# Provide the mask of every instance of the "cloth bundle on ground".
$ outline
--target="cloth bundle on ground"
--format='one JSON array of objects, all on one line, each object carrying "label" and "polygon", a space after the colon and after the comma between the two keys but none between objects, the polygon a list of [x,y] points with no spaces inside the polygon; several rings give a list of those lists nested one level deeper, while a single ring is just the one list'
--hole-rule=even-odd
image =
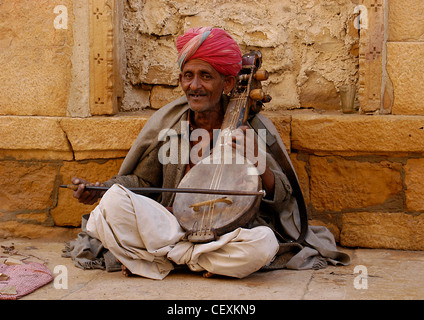
[{"label": "cloth bundle on ground", "polygon": [[98,269],[107,270],[108,272],[112,272],[121,270],[121,263],[119,263],[109,250],[105,248],[99,240],[91,236],[86,230],[86,226],[89,216],[88,214],[82,216],[81,231],[78,235],[77,239],[66,244],[62,256],[66,258],[71,258],[74,262],[75,266],[84,270],[89,269]]}]

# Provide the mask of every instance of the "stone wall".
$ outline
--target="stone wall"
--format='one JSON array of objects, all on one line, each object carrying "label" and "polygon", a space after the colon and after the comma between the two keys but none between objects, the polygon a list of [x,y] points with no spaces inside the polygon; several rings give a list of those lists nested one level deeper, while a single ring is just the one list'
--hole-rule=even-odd
[{"label": "stone wall", "polygon": [[255,1],[251,0],[230,2],[205,0],[192,1],[147,0],[145,1],[126,1],[124,21],[123,20],[127,62],[128,64],[125,86],[126,93],[121,110],[137,110],[147,107],[157,108],[181,94],[178,86],[177,51],[175,47],[176,38],[188,28],[200,26],[216,26],[228,30],[240,46],[243,53],[253,49],[260,49],[264,56],[264,66],[270,73],[269,81],[265,85],[274,100],[266,107],[270,110],[302,108],[312,108],[326,110],[340,110],[339,87],[344,84],[356,84],[358,79],[359,33],[354,24],[355,12],[355,3],[349,0],[312,1],[272,0]]},{"label": "stone wall", "polygon": [[[42,0],[38,1],[11,0],[0,2],[0,62],[4,69],[0,77],[0,174],[3,184],[0,194],[0,237],[73,237],[79,230],[81,216],[94,207],[77,204],[69,190],[59,189],[59,184],[68,183],[73,176],[102,181],[116,174],[124,157],[138,133],[154,110],[181,94],[177,80],[175,39],[185,28],[211,24],[231,31],[243,50],[260,49],[264,55],[264,66],[272,74],[265,86],[274,99],[265,112],[277,126],[296,167],[310,212],[311,223],[327,225],[343,246],[424,250],[424,188],[422,176],[424,172],[424,107],[421,87],[424,63],[422,1],[417,0],[257,1],[196,1]],[[338,87],[343,84],[354,84],[357,88],[356,114],[343,114],[340,110]]]},{"label": "stone wall", "polygon": [[387,64],[388,76],[392,79],[395,96],[392,113],[400,115],[424,115],[424,93],[421,89],[424,82],[424,22],[422,18],[422,12],[424,12],[424,2],[417,0],[409,0],[406,3],[398,0],[392,0],[390,3],[389,18],[389,34],[387,46],[388,55],[387,60]]}]

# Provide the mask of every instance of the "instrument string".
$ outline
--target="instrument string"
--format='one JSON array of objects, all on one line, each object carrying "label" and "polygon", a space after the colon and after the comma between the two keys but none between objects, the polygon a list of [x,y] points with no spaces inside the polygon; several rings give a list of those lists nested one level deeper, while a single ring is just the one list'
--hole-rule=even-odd
[{"label": "instrument string", "polygon": [[[225,161],[225,153],[226,143],[231,141],[232,131],[236,128],[237,122],[239,118],[241,110],[245,103],[247,97],[247,93],[245,90],[238,98],[234,98],[235,102],[235,106],[228,118],[228,123],[227,127],[221,130],[221,134],[218,140],[224,142],[219,144],[221,151],[220,163],[216,166],[210,186],[210,189],[217,189],[220,187],[223,176],[224,167]],[[204,233],[212,231],[214,206],[214,202],[212,202],[208,210],[206,220],[209,220],[204,225]],[[205,215],[205,210],[202,216],[202,222],[201,226],[203,226]],[[218,196],[215,195],[213,200],[217,199]],[[228,128],[228,130],[224,129]]]}]

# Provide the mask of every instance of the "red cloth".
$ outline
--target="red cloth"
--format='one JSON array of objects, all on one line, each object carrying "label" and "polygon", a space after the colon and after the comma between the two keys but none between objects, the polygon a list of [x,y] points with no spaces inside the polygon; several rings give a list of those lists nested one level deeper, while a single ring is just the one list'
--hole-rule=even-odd
[{"label": "red cloth", "polygon": [[177,40],[177,49],[179,53],[178,60],[179,65],[182,70],[186,62],[193,59],[199,59],[207,62],[213,66],[218,72],[224,75],[237,75],[242,67],[242,55],[238,45],[232,37],[224,30],[218,28],[204,27],[199,28],[194,28],[187,30],[183,36],[179,36]]},{"label": "red cloth", "polygon": [[0,272],[9,276],[8,281],[0,281],[0,289],[7,287],[15,287],[17,294],[13,295],[0,294],[0,300],[15,300],[34,291],[39,288],[52,281],[54,277],[48,268],[44,265],[34,262],[29,263],[25,263],[21,265],[12,265],[0,264]]}]

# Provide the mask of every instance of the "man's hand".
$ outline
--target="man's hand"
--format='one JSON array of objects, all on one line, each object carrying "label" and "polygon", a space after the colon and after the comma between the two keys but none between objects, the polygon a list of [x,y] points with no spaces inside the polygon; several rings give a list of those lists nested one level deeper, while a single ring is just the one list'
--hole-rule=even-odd
[{"label": "man's hand", "polygon": [[232,147],[236,149],[240,144],[244,152],[243,156],[247,159],[251,161],[257,168],[258,164],[258,144],[254,136],[250,134],[246,134],[247,130],[253,130],[246,126],[241,126],[232,132]]},{"label": "man's hand", "polygon": [[94,190],[89,190],[85,189],[85,186],[103,186],[99,181],[94,184],[82,179],[78,178],[73,178],[72,181],[73,184],[78,185],[78,189],[77,190],[73,192],[73,197],[77,199],[81,203],[89,205],[96,203],[98,199],[102,197],[105,192],[104,191]]},{"label": "man's hand", "polygon": [[241,126],[233,132],[232,139],[232,147],[236,149],[238,145],[244,146],[244,157],[250,160],[257,168],[259,164],[260,165],[259,161],[262,161],[262,165],[264,165],[261,175],[263,188],[266,190],[267,198],[272,199],[274,195],[275,179],[274,173],[270,169],[266,164],[266,154],[259,155],[259,146],[257,141],[253,134],[246,134],[247,130],[253,130],[246,126]]}]

